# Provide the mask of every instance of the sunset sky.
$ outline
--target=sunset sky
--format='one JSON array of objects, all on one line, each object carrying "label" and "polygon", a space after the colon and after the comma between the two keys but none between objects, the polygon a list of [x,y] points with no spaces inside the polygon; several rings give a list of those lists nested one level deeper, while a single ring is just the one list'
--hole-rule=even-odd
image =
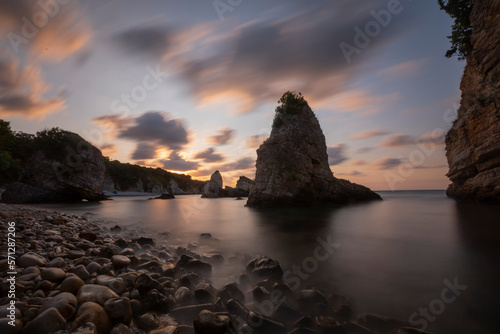
[{"label": "sunset sky", "polygon": [[221,170],[226,185],[233,185],[240,174],[254,178],[256,149],[270,133],[276,102],[286,90],[302,92],[319,119],[326,138],[331,167],[335,175],[378,190],[443,189],[448,185],[446,159],[444,153],[444,133],[450,128],[460,97],[459,84],[465,62],[445,58],[452,21],[437,5],[437,1],[355,0],[324,1],[298,0],[234,0],[96,1],[56,0],[28,1],[0,0],[0,118],[10,121],[13,130],[33,133],[48,127],[58,127],[78,133],[113,159],[187,173],[198,179],[207,179],[216,169]]}]

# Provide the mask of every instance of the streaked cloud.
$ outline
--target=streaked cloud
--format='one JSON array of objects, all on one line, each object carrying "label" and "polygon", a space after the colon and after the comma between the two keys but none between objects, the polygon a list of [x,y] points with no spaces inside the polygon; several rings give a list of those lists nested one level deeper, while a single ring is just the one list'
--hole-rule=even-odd
[{"label": "streaked cloud", "polygon": [[188,161],[184,159],[180,156],[178,151],[174,151],[169,155],[168,159],[167,159],[160,161],[163,165],[163,168],[169,170],[179,171],[183,172],[197,170],[199,167],[199,163],[197,162],[192,161]]},{"label": "streaked cloud", "polygon": [[93,34],[89,24],[82,11],[78,6],[78,2],[70,2],[63,5],[56,2],[41,1],[37,2],[16,1],[2,0],[0,4],[1,12],[0,31],[7,33],[7,37],[14,52],[17,53],[26,48],[32,57],[50,61],[59,61],[75,53],[85,47],[91,39]]},{"label": "streaked cloud", "polygon": [[415,138],[411,136],[404,134],[396,134],[389,136],[380,143],[379,145],[385,147],[397,147],[410,145],[414,145],[415,143]]},{"label": "streaked cloud", "polygon": [[233,129],[228,128],[224,128],[220,130],[219,130],[217,134],[209,137],[208,140],[209,143],[217,146],[229,144],[233,139],[234,138],[235,130]]},{"label": "streaked cloud", "polygon": [[398,166],[403,163],[403,160],[398,158],[393,158],[385,157],[373,163],[373,167],[377,169],[384,170],[394,168]]},{"label": "streaked cloud", "polygon": [[327,148],[327,152],[329,160],[329,165],[334,166],[332,165],[337,165],[343,162],[348,159],[345,155],[345,151],[347,147],[344,143],[332,146],[331,146]]},{"label": "streaked cloud", "polygon": [[207,163],[220,162],[224,160],[225,159],[223,155],[219,153],[216,153],[214,148],[212,147],[211,147],[199,152],[195,154],[194,159],[199,159]]},{"label": "streaked cloud", "polygon": [[153,144],[146,142],[141,142],[139,143],[138,143],[133,153],[132,154],[131,158],[135,160],[145,160],[154,159],[156,155],[156,153],[157,147]]},{"label": "streaked cloud", "polygon": [[384,130],[374,129],[370,129],[372,130],[367,130],[363,131],[353,134],[352,133],[349,137],[353,139],[364,139],[376,137],[381,136],[388,135],[390,132]]},{"label": "streaked cloud", "polygon": [[160,59],[167,53],[171,42],[169,41],[171,34],[170,30],[164,27],[154,26],[156,27],[135,27],[118,33],[113,36],[113,41],[126,56],[132,54],[145,56],[149,58]]},{"label": "streaked cloud", "polygon": [[420,72],[420,71],[428,62],[430,58],[421,58],[423,59],[412,60],[397,64],[386,68],[379,71],[379,74],[391,79],[400,78],[408,78],[413,76]]},{"label": "streaked cloud", "polygon": [[43,118],[48,115],[62,111],[66,108],[65,99],[61,96],[45,97],[46,93],[50,91],[52,87],[43,80],[40,67],[34,64],[28,65],[21,69],[19,60],[15,58],[10,52],[3,52],[0,56],[0,116],[5,117],[14,116],[32,118]]},{"label": "streaked cloud", "polygon": [[260,134],[256,135],[248,136],[245,142],[245,147],[251,149],[255,149],[259,148],[262,143],[270,136],[268,135],[263,135]]}]

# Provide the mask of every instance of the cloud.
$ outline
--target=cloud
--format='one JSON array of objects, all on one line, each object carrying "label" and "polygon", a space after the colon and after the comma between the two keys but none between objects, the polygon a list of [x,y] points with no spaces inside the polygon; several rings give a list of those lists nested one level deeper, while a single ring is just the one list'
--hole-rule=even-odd
[{"label": "cloud", "polygon": [[390,132],[382,130],[376,129],[370,129],[372,130],[367,130],[356,133],[349,136],[350,138],[355,139],[365,139],[374,137],[383,136],[389,134]]},{"label": "cloud", "polygon": [[55,96],[46,98],[45,94],[50,91],[52,87],[43,80],[41,74],[41,68],[33,64],[26,66],[21,70],[19,61],[13,57],[10,53],[4,52],[0,57],[0,117],[15,116],[33,118],[43,118],[50,114],[60,112],[66,108],[65,99],[61,96]]},{"label": "cloud", "polygon": [[398,166],[403,163],[403,160],[398,158],[391,158],[385,157],[373,163],[373,166],[377,169],[383,170],[388,169],[394,168]]},{"label": "cloud", "polygon": [[416,140],[414,137],[404,134],[395,134],[390,136],[389,136],[380,143],[379,145],[385,147],[397,147],[410,145],[414,145]]},{"label": "cloud", "polygon": [[216,170],[217,169],[222,172],[230,172],[234,171],[250,169],[255,167],[255,159],[253,158],[247,157],[243,157],[231,162],[216,166]]},{"label": "cloud", "polygon": [[116,154],[117,153],[117,149],[116,145],[109,143],[105,143],[101,145],[100,144],[99,148],[104,156],[112,156]]},{"label": "cloud", "polygon": [[198,152],[194,157],[194,159],[200,159],[207,163],[220,162],[224,160],[224,156],[218,153],[215,153],[215,151],[213,147],[209,148],[206,149],[206,150]]},{"label": "cloud", "polygon": [[327,148],[327,152],[329,159],[329,165],[334,166],[332,165],[337,165],[343,162],[348,159],[345,155],[345,150],[347,146],[344,144],[337,144],[339,145],[332,146]]},{"label": "cloud", "polygon": [[154,159],[156,155],[156,153],[157,147],[154,145],[150,143],[145,142],[142,142],[138,143],[131,157],[134,160],[145,160]]},{"label": "cloud", "polygon": [[336,173],[337,176],[363,176],[366,175],[358,171],[354,170],[353,171],[345,173]]},{"label": "cloud", "polygon": [[445,131],[441,129],[437,129],[430,132],[428,132],[417,138],[416,141],[418,143],[425,143],[437,145],[444,145],[445,143]]},{"label": "cloud", "polygon": [[[134,118],[132,123],[119,130],[118,138],[128,139],[140,142],[153,141],[159,145],[171,148],[172,149],[180,149],[183,145],[188,143],[188,134],[186,129],[180,119],[173,119],[169,113],[154,111],[149,111],[138,117]],[[126,120],[124,121],[118,121],[118,124],[123,124]]]},{"label": "cloud", "polygon": [[173,151],[169,156],[167,160],[163,160],[159,162],[163,163],[163,168],[168,170],[183,171],[183,172],[188,171],[196,170],[200,167],[198,162],[188,161],[185,160],[180,156],[178,151]]},{"label": "cloud", "polygon": [[396,147],[412,145],[423,143],[437,145],[443,145],[444,143],[445,132],[441,129],[437,129],[426,133],[418,137],[414,137],[409,135],[403,134],[395,134],[388,137],[380,143],[380,146],[389,147]]},{"label": "cloud", "polygon": [[141,55],[156,59],[162,58],[163,55],[168,51],[170,44],[169,40],[170,38],[170,32],[168,29],[161,27],[134,27],[134,28],[121,32],[113,36],[113,41],[117,44],[121,51],[127,54],[132,54]]},{"label": "cloud", "polygon": [[360,166],[367,165],[367,162],[364,160],[355,160],[357,161],[353,161],[351,165],[356,166]]},{"label": "cloud", "polygon": [[363,154],[368,153],[376,149],[375,147],[361,147],[363,148],[359,148],[356,152],[356,154]]},{"label": "cloud", "polygon": [[[202,102],[217,96],[222,100],[229,94],[242,97],[241,113],[252,111],[256,105],[275,101],[285,90],[301,90],[312,101],[316,102],[331,98],[331,96],[350,91],[349,84],[369,70],[376,70],[375,65],[365,61],[374,58],[367,57],[401,36],[411,25],[400,25],[395,22],[384,29],[384,34],[376,39],[360,55],[353,55],[357,59],[349,65],[340,46],[341,42],[354,43],[355,26],[363,27],[373,19],[369,10],[378,10],[387,6],[386,0],[342,2],[323,1],[305,5],[299,9],[281,8],[290,14],[278,20],[262,18],[248,22],[234,29],[218,40],[196,41],[202,43],[213,43],[210,52],[189,58],[186,53],[167,59],[186,81],[190,83],[193,92]],[[355,101],[363,94],[359,91],[356,96],[352,96],[344,103],[351,108],[359,108],[360,104]]]},{"label": "cloud", "polygon": [[59,61],[81,50],[92,39],[92,31],[83,13],[78,6],[77,2],[72,2],[62,5],[55,1],[46,10],[41,3],[49,4],[51,2],[37,2],[30,5],[22,1],[15,1],[1,0],[0,31],[7,33],[7,38],[10,42],[11,46],[16,53],[26,47],[32,56],[51,61]]},{"label": "cloud", "polygon": [[224,145],[230,143],[231,141],[234,137],[235,130],[229,128],[225,128],[218,131],[218,134],[211,136],[208,138],[208,142],[214,145]]},{"label": "cloud", "polygon": [[245,142],[245,147],[249,149],[255,149],[259,148],[262,143],[270,136],[266,134],[266,135],[259,134],[257,135],[248,136]]},{"label": "cloud", "polygon": [[408,78],[413,76],[417,74],[428,62],[429,58],[424,58],[416,60],[412,60],[397,64],[379,71],[379,74],[391,79],[400,78]]}]

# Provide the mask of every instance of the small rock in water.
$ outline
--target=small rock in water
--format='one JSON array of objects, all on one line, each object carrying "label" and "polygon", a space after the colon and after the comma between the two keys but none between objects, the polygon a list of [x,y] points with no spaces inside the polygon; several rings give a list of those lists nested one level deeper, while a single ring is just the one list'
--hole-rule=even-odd
[{"label": "small rock in water", "polygon": [[116,225],[115,226],[110,228],[110,231],[114,233],[120,233],[122,229],[120,226]]}]

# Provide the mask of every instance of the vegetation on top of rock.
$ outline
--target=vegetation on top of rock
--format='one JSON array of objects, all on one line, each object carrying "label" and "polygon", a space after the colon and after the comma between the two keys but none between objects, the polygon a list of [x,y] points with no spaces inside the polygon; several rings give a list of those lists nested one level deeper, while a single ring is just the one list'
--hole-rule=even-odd
[{"label": "vegetation on top of rock", "polygon": [[273,127],[280,127],[284,122],[284,117],[287,115],[291,115],[300,113],[303,107],[307,105],[307,101],[306,101],[301,93],[297,93],[290,91],[286,91],[278,101],[280,105],[276,107],[275,111],[276,113],[273,122]]},{"label": "vegetation on top of rock", "polygon": [[451,40],[451,48],[444,54],[449,58],[456,55],[460,61],[466,59],[472,48],[471,38],[473,29],[470,20],[470,15],[473,7],[472,0],[438,0],[439,7],[451,16],[450,17],[454,19],[454,23],[452,27],[452,32],[450,36],[446,36]]}]

